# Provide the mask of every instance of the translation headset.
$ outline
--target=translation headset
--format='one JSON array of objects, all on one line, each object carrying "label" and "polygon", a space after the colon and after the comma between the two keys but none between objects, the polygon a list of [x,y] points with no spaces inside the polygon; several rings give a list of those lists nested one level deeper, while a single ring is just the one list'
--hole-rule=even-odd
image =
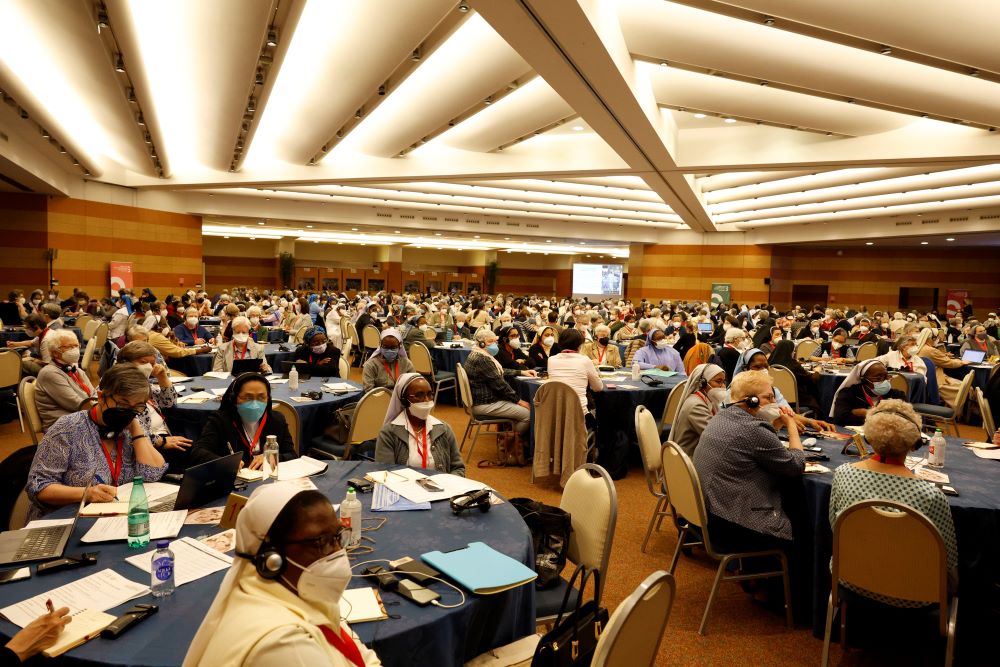
[{"label": "translation headset", "polygon": [[751,408],[756,408],[760,406],[760,401],[759,397],[752,395],[736,401],[723,405],[723,408],[726,408],[742,403]]},{"label": "translation headset", "polygon": [[481,513],[487,513],[492,507],[490,491],[486,489],[482,489],[455,496],[450,499],[450,506],[452,511],[455,515],[459,515],[465,511],[470,511],[478,508]]},{"label": "translation headset", "polygon": [[[915,451],[921,447],[924,442],[924,438],[920,424],[914,421],[906,414],[900,411],[892,409],[880,409],[877,414],[892,414],[902,418],[917,429],[918,437],[914,444],[911,446],[911,450]],[[862,435],[862,437],[869,448],[871,447],[866,437]]]},{"label": "translation headset", "polygon": [[277,551],[275,547],[265,540],[262,544],[256,555],[246,553],[237,551],[236,556],[252,561],[259,576],[267,580],[274,580],[279,578],[283,574],[287,567],[287,560]]}]

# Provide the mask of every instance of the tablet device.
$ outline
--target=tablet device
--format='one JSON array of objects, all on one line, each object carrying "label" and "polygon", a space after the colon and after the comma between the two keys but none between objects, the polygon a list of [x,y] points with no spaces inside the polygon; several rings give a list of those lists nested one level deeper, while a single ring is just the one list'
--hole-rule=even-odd
[{"label": "tablet device", "polygon": [[233,377],[249,372],[260,372],[261,359],[234,359],[233,364],[232,373]]},{"label": "tablet device", "polygon": [[972,349],[964,351],[962,358],[963,361],[967,361],[978,364],[983,362],[985,358],[986,352],[978,350],[970,350]]},{"label": "tablet device", "polygon": [[698,322],[698,328],[699,332],[704,333],[712,333],[713,329],[712,323],[708,322]]}]

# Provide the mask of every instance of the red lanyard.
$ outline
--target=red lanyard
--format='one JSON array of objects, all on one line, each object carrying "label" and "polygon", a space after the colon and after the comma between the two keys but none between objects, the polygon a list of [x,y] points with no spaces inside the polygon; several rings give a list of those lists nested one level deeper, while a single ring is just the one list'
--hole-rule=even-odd
[{"label": "red lanyard", "polygon": [[246,436],[242,427],[237,426],[237,430],[241,438],[251,455],[256,447],[262,432],[266,424],[267,414],[265,413],[262,418],[256,433],[254,436],[252,441],[249,441]]},{"label": "red lanyard", "polygon": [[987,350],[987,341],[980,343],[976,340],[972,341],[982,350],[985,351]]},{"label": "red lanyard", "polygon": [[603,363],[603,359],[607,351],[607,347],[605,347],[604,351],[602,351],[598,350],[597,355],[598,353],[598,364]]},{"label": "red lanyard", "polygon": [[68,376],[73,379],[85,394],[89,396],[91,393],[91,389],[87,387],[85,383],[81,380],[77,372],[72,372],[66,371]]},{"label": "red lanyard", "polygon": [[[417,442],[417,447],[422,459],[422,468],[426,469],[429,449],[428,450],[427,433],[428,430],[426,422],[424,428],[418,431],[414,430],[414,438]],[[419,437],[421,432],[423,435],[423,449],[420,448]]]},{"label": "red lanyard", "polygon": [[399,364],[398,360],[394,363],[395,375],[390,369],[388,363],[383,359],[382,363],[385,368],[388,375],[392,378],[394,382],[398,380],[399,374]]},{"label": "red lanyard", "polygon": [[[248,345],[245,345],[242,350],[239,357],[240,360],[244,360],[248,351]],[[235,347],[234,345],[234,357],[235,355]]]},{"label": "red lanyard", "polygon": [[836,349],[831,346],[831,357],[837,359],[835,358],[840,358],[841,354],[839,349]]},{"label": "red lanyard", "polygon": [[913,372],[914,368],[913,369],[913,364],[911,361],[907,360],[904,359],[903,362],[909,371]]},{"label": "red lanyard", "polygon": [[862,394],[870,408],[871,407],[875,406],[878,401],[878,399],[874,397],[870,397],[866,389],[862,386]]},{"label": "red lanyard", "polygon": [[327,641],[332,646],[349,661],[358,667],[364,667],[364,663],[359,649],[353,639],[342,626],[339,635],[326,625],[320,625],[319,627]]},{"label": "red lanyard", "polygon": [[[101,443],[101,450],[106,460],[110,476],[109,483],[113,486],[118,486],[118,482],[122,466],[122,454],[124,438],[124,433],[118,435],[116,455],[115,462],[112,461],[109,451],[102,440]],[[90,416],[93,422],[97,425],[96,411],[96,407],[90,409]]]}]

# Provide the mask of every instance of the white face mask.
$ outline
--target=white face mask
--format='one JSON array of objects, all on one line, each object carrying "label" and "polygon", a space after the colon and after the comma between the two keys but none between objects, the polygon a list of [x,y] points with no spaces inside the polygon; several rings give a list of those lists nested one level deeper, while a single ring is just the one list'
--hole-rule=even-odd
[{"label": "white face mask", "polygon": [[781,411],[780,406],[776,403],[771,403],[760,408],[757,413],[757,417],[771,424],[781,416]]},{"label": "white face mask", "polygon": [[248,319],[253,327],[257,327],[259,325],[260,319],[259,317],[252,317]]},{"label": "white face mask", "polygon": [[197,326],[199,322],[199,318],[195,316],[191,316],[193,317],[188,317],[186,318],[186,322],[189,327],[195,327]]},{"label": "white face mask", "polygon": [[655,342],[656,347],[660,349],[664,349],[670,346],[670,341],[666,339],[661,339]]},{"label": "white face mask", "polygon": [[324,354],[327,348],[327,344],[325,343],[321,345],[312,346],[311,351],[316,354]]},{"label": "white face mask", "polygon": [[426,421],[435,405],[433,401],[426,401],[428,402],[413,403],[409,406],[408,410],[410,414],[418,419]]},{"label": "white face mask", "polygon": [[831,344],[832,349],[837,350],[841,348],[843,344],[836,341],[833,341]]},{"label": "white face mask", "polygon": [[148,363],[138,364],[137,367],[143,374],[147,379],[150,377],[153,368],[152,364]]},{"label": "white face mask", "polygon": [[420,325],[419,328],[420,330],[425,331],[429,328],[428,325],[424,324],[425,325]]},{"label": "white face mask", "polygon": [[237,333],[233,335],[235,341],[242,344],[246,344],[249,339],[249,334],[245,333]]},{"label": "white face mask", "polygon": [[914,345],[915,346],[911,346],[906,349],[906,353],[909,357],[913,357],[918,355],[919,351],[918,347]]},{"label": "white face mask", "polygon": [[61,352],[61,360],[66,365],[73,365],[77,364],[80,358],[80,351],[78,347],[75,347]]},{"label": "white face mask", "polygon": [[717,405],[721,405],[725,400],[727,393],[725,388],[714,387],[716,388],[711,388],[708,392],[708,396],[711,401]]},{"label": "white face mask", "polygon": [[553,336],[547,336],[542,339],[543,346],[544,345],[550,347],[554,344],[555,340]]},{"label": "white face mask", "polygon": [[521,344],[519,337],[514,339],[509,339],[509,343],[510,347],[516,349],[520,348]]},{"label": "white face mask", "polygon": [[340,619],[339,607],[340,599],[351,577],[351,570],[346,551],[342,549],[317,560],[305,567],[289,558],[288,562],[302,569],[297,588],[297,592],[300,598],[325,611],[331,619]]}]

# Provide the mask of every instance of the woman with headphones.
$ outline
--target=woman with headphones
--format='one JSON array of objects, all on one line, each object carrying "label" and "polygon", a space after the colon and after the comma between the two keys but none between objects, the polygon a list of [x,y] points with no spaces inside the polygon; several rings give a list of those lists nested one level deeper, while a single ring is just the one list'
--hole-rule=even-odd
[{"label": "woman with headphones", "polygon": [[[875,453],[872,457],[855,463],[841,465],[834,473],[829,509],[831,527],[841,512],[857,502],[872,499],[885,499],[905,504],[919,511],[932,521],[941,533],[947,552],[950,588],[957,584],[957,543],[950,505],[941,489],[917,477],[905,465],[907,455],[921,445],[921,422],[911,405],[902,400],[883,400],[869,410],[864,420],[864,437]],[[923,606],[918,603],[879,596],[841,581],[854,592],[894,606]]]},{"label": "woman with headphones", "polygon": [[711,418],[717,414],[726,397],[726,377],[724,369],[714,364],[700,364],[693,369],[685,386],[680,405],[670,431],[670,440],[679,445],[689,456],[693,456],[700,438]]},{"label": "woman with headphones", "polygon": [[341,539],[343,529],[329,500],[316,490],[303,490],[290,484],[270,484],[256,488],[236,520],[236,557],[188,650],[183,667],[193,667],[309,665],[331,667],[368,667],[382,665],[376,653],[368,649],[340,616],[340,599],[351,578],[351,567]]}]

